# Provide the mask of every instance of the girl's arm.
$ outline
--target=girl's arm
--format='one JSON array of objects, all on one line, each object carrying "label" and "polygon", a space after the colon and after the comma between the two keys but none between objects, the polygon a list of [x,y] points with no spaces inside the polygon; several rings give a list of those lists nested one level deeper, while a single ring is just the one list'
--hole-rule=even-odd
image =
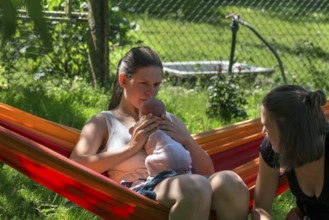
[{"label": "girl's arm", "polygon": [[259,159],[259,169],[257,177],[255,190],[254,197],[254,206],[253,210],[251,214],[251,220],[267,220],[271,219],[271,210],[274,199],[278,184],[279,180],[279,171],[274,169],[267,165],[262,156],[260,154]]}]

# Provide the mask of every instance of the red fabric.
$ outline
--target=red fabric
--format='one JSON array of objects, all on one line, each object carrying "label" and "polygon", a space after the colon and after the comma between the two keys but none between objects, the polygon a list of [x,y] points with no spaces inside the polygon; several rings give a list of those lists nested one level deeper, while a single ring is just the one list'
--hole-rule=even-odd
[{"label": "red fabric", "polygon": [[[168,209],[154,201],[140,195],[112,181],[103,175],[95,172],[72,161],[68,158],[79,136],[78,130],[43,119],[5,104],[0,103],[0,160],[26,175],[37,182],[67,198],[98,216],[105,219],[147,219],[160,220],[168,219]],[[216,171],[231,169],[238,173],[247,184],[251,195],[250,204],[250,210],[252,206],[253,193],[258,167],[258,148],[262,138],[259,119],[243,122],[193,135],[195,139],[209,154],[214,164]],[[280,180],[277,194],[284,192],[288,186],[284,175]],[[329,102],[324,109],[329,116]],[[210,219],[214,218],[214,213],[212,213]]]}]

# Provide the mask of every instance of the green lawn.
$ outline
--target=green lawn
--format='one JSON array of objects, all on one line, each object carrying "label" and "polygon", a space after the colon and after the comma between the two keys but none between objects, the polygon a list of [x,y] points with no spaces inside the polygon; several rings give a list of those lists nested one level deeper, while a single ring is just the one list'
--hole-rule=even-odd
[{"label": "green lawn", "polygon": [[[163,61],[229,60],[232,33],[229,25],[230,21],[222,17],[230,12],[238,12],[270,42],[278,51],[283,61],[289,83],[298,83],[316,89],[324,89],[328,91],[329,86],[327,82],[329,43],[328,33],[329,25],[327,15],[312,13],[301,17],[314,16],[312,20],[293,20],[282,17],[280,13],[262,8],[241,6],[222,6],[217,9],[220,16],[215,23],[183,21],[172,18],[154,17],[144,14],[136,15],[126,14],[128,18],[140,25],[140,30],[132,34],[145,45],[149,45],[159,53]],[[28,112],[53,121],[80,129],[86,121],[94,114],[106,109],[108,100],[111,95],[111,91],[98,88],[94,89],[82,78],[69,79],[64,76],[59,76],[49,74],[43,79],[34,79],[34,73],[38,70],[37,64],[32,58],[28,59],[22,57],[11,61],[11,66],[5,66],[6,63],[0,63],[0,100]],[[69,201],[48,190],[7,166],[3,165],[0,174],[0,219],[99,219],[92,214]],[[236,58],[238,62],[245,62],[260,66],[270,67],[275,70],[274,74],[267,76],[258,76],[255,81],[246,83],[242,85],[245,89],[248,103],[245,107],[250,119],[259,117],[259,104],[263,96],[269,89],[282,84],[282,79],[276,60],[260,40],[245,27],[239,27],[236,51]],[[171,82],[166,81],[158,96],[166,103],[168,111],[174,113],[184,122],[191,133],[196,133],[226,125],[220,118],[209,118],[205,111],[208,99],[206,88],[201,88],[197,86],[173,86]],[[284,220],[285,213],[294,205],[294,199],[289,191],[276,198],[273,208],[273,220]],[[118,60],[132,45],[123,46],[112,46],[110,56],[111,78],[113,78]],[[298,9],[284,9],[296,15],[299,13]],[[7,55],[0,51],[0,57]],[[203,80],[207,83],[211,84],[211,80]],[[22,48],[9,48],[14,51]],[[232,119],[229,124],[237,121]]]}]

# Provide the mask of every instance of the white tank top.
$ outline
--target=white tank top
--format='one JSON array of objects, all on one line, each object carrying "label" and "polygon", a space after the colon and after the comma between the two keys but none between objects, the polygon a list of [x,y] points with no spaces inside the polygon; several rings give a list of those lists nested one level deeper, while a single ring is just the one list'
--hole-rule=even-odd
[{"label": "white tank top", "polygon": [[[128,182],[133,182],[133,186],[141,183],[145,181],[148,177],[148,173],[145,165],[146,153],[143,147],[141,150],[126,160],[118,164],[114,167],[108,171],[108,176],[115,181],[119,182],[123,181]],[[116,149],[121,147],[129,142],[131,138],[131,136],[129,132],[129,128],[125,127],[116,117],[112,115],[111,111],[105,111],[101,113],[105,116],[109,132],[108,136],[108,140],[105,147],[103,151],[108,151],[112,149]]]}]

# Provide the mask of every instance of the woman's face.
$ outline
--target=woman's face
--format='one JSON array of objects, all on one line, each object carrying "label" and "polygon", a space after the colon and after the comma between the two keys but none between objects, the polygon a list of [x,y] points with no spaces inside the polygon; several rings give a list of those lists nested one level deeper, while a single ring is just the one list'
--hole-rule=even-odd
[{"label": "woman's face", "polygon": [[269,115],[265,108],[262,105],[261,110],[261,122],[263,127],[262,128],[262,133],[266,136],[267,136],[272,145],[273,150],[277,153],[279,153],[279,147],[278,149],[279,139],[279,130],[275,121],[270,119]]},{"label": "woman's face", "polygon": [[125,94],[127,99],[129,99],[132,104],[135,108],[139,108],[142,102],[143,102],[147,99],[156,97],[157,94],[159,90],[163,75],[162,70],[160,67],[154,66],[150,66],[152,67],[146,67],[138,68],[136,73],[129,79],[126,78],[124,86]]}]

